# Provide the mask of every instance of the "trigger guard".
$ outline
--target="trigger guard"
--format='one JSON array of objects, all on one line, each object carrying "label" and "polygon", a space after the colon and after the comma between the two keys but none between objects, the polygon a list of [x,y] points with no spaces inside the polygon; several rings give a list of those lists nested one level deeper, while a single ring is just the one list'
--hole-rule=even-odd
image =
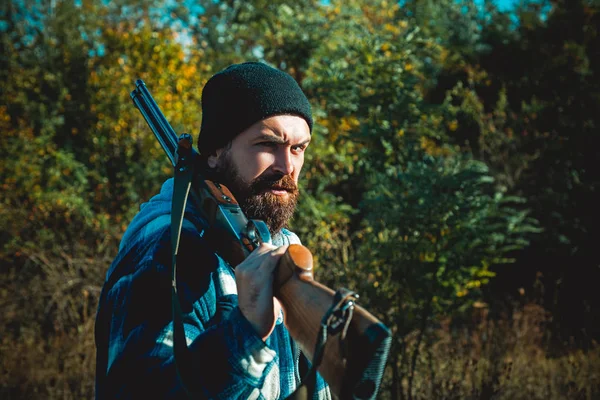
[{"label": "trigger guard", "polygon": [[271,239],[271,235],[267,225],[264,221],[252,219],[248,223],[246,229],[246,234],[249,239],[257,246],[264,243],[272,244]]}]

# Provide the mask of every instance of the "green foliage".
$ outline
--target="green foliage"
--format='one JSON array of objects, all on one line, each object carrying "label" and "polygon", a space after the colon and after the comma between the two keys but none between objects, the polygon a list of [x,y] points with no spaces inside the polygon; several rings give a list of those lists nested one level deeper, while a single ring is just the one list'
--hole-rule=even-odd
[{"label": "green foliage", "polygon": [[452,135],[456,143],[472,151],[475,157],[488,165],[499,186],[528,199],[532,216],[540,222],[543,232],[532,238],[532,246],[516,254],[517,264],[510,274],[498,269],[501,280],[512,281],[513,290],[529,286],[537,278],[544,289],[540,299],[554,313],[553,330],[562,341],[574,337],[589,345],[589,337],[597,337],[600,315],[592,310],[598,309],[598,297],[592,290],[584,290],[587,282],[599,279],[598,258],[593,239],[598,236],[598,219],[591,216],[592,205],[600,201],[598,187],[600,179],[596,165],[599,145],[597,131],[598,89],[598,49],[600,36],[595,28],[600,22],[597,2],[574,1],[570,2],[526,2],[515,12],[520,21],[508,35],[504,33],[507,25],[503,16],[493,13],[489,18],[489,28],[483,31],[482,39],[493,51],[481,55],[476,62],[448,72],[456,84],[445,100],[453,105],[450,111],[458,123]]},{"label": "green foliage", "polygon": [[409,333],[417,324],[410,319],[418,319],[425,304],[432,302],[432,314],[447,315],[465,303],[465,295],[477,300],[478,289],[487,284],[493,275],[488,266],[509,262],[505,255],[527,245],[526,232],[537,232],[534,221],[527,217],[528,212],[515,209],[523,199],[506,197],[501,193],[493,191],[492,182],[485,165],[477,161],[446,158],[435,158],[425,154],[421,158],[396,167],[390,166],[385,174],[375,174],[369,179],[370,183],[363,205],[365,230],[359,234],[363,239],[360,273],[370,276],[369,283],[377,290],[371,290],[374,296],[384,296],[374,304],[386,304],[390,309],[388,314],[392,323],[396,321],[398,332]]}]

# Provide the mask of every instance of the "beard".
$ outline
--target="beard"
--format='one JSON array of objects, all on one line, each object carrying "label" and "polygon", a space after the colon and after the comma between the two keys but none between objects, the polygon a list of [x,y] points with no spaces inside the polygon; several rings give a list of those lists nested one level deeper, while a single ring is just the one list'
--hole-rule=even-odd
[{"label": "beard", "polygon": [[[228,151],[226,151],[220,158],[216,173],[217,181],[227,187],[231,191],[247,218],[261,220],[265,222],[269,228],[271,234],[275,234],[288,224],[292,217],[296,208],[299,192],[296,184],[290,175],[286,175],[279,173],[269,173],[265,172],[250,182],[248,182],[242,178]],[[276,195],[270,192],[271,189],[284,190],[288,192],[287,196]]]}]

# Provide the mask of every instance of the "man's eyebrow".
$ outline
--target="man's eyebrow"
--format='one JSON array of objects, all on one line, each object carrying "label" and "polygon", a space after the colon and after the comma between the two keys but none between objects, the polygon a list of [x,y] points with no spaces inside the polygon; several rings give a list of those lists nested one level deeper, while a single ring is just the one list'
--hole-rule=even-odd
[{"label": "man's eyebrow", "polygon": [[[281,145],[289,144],[289,141],[287,141],[278,136],[263,133],[258,136],[254,139],[256,141],[254,142],[259,142],[266,141],[278,144],[283,144]],[[310,138],[300,143],[295,145],[296,146],[302,146],[308,144],[311,140]]]},{"label": "man's eyebrow", "polygon": [[274,135],[263,133],[259,135],[253,139],[258,142],[260,141],[264,141],[273,142],[279,144],[287,144],[287,141],[286,141],[280,137]]}]

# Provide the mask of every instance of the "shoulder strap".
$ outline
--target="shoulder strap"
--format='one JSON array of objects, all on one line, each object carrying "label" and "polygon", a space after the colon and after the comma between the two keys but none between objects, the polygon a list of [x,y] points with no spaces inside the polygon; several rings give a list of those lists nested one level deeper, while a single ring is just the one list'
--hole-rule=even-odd
[{"label": "shoulder strap", "polygon": [[[191,354],[187,346],[181,306],[178,295],[177,286],[177,260],[178,250],[184,215],[194,173],[193,163],[191,160],[191,152],[187,151],[180,145],[178,148],[178,161],[175,167],[171,212],[171,238],[172,258],[171,281],[172,306],[173,322],[173,338],[174,358],[177,372],[180,378],[183,387],[189,397],[191,397],[190,384],[194,380],[190,373],[193,369],[191,363]],[[182,142],[183,135],[178,139]]]}]

